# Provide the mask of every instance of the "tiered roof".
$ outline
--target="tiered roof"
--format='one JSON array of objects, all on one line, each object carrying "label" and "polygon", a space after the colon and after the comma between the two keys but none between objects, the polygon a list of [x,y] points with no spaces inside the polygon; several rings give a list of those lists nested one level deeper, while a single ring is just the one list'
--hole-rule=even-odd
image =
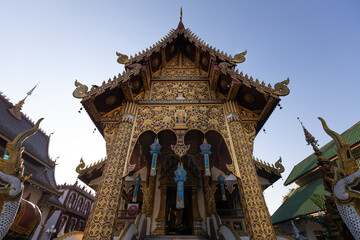
[{"label": "tiered roof", "polygon": [[[57,196],[61,196],[61,193],[57,190],[57,186],[54,175],[55,163],[48,155],[49,143],[50,138],[44,131],[39,129],[29,140],[24,142],[25,150],[23,154],[25,168],[24,173],[26,175],[32,174],[32,177],[27,180],[27,182],[40,188]],[[11,141],[20,133],[33,127],[34,123],[29,117],[22,113],[22,118],[19,120],[13,117],[8,110],[14,106],[4,95],[0,94],[0,137],[7,141]],[[53,203],[58,204],[59,202],[54,200]],[[29,162],[30,158],[33,163]]]},{"label": "tiered roof", "polygon": [[112,89],[116,87],[120,84],[128,82],[131,77],[137,75],[141,69],[141,65],[136,65],[139,63],[149,58],[152,54],[157,53],[181,35],[192,43],[198,48],[214,57],[220,61],[228,63],[219,66],[221,70],[224,74],[228,74],[236,81],[250,87],[255,87],[259,92],[271,94],[273,97],[277,98],[282,95],[279,89],[271,87],[271,84],[266,85],[264,81],[260,82],[258,79],[254,79],[253,77],[238,71],[238,69],[235,70],[237,63],[231,55],[223,52],[210,45],[193,33],[189,28],[185,29],[181,21],[177,29],[171,29],[168,34],[163,37],[160,41],[132,57],[132,56],[126,61],[125,68],[126,69],[123,73],[108,79],[108,81],[103,81],[102,85],[98,87],[93,87],[87,94],[89,95],[82,99],[85,101],[104,92],[107,89]]},{"label": "tiered roof", "polygon": [[[314,154],[312,154],[306,158],[294,167],[292,171],[286,180],[284,185],[289,185],[308,172],[318,167],[317,162],[317,156]],[[360,142],[360,121],[341,134],[344,140],[351,146]],[[334,141],[330,141],[330,142],[323,146],[320,150],[325,158],[330,159],[330,160],[337,156],[336,147]]]}]

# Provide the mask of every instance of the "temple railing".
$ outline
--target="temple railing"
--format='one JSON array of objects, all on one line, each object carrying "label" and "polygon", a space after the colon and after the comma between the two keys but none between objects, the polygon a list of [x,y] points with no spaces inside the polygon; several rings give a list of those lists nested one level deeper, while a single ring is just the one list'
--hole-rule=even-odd
[{"label": "temple railing", "polygon": [[[122,220],[128,221],[127,223],[120,233],[118,237],[114,237],[114,240],[122,240],[135,239],[140,240],[144,239],[146,230],[146,218],[144,214],[142,213],[138,213],[135,220],[133,217],[132,219],[126,218],[128,219],[119,219]],[[130,222],[130,221],[135,221],[131,223]]]},{"label": "temple railing", "polygon": [[241,209],[216,209],[217,213],[221,220],[223,224],[224,224],[230,228],[241,236],[247,236],[247,232],[246,227],[244,216]]},{"label": "temple railing", "polygon": [[224,222],[222,222],[222,220],[218,214],[216,213],[215,213],[211,215],[210,220],[210,231],[211,239],[214,240],[240,240],[240,235],[230,226],[229,226]]}]

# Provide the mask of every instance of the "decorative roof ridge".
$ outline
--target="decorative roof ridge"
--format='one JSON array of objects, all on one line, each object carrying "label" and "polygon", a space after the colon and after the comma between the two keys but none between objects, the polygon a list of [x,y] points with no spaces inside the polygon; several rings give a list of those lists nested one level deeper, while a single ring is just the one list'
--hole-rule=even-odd
[{"label": "decorative roof ridge", "polygon": [[[316,156],[315,152],[313,152],[295,165],[294,166],[291,171],[284,183],[285,186],[289,185],[301,177],[301,176],[314,169],[318,166],[316,165],[314,168],[310,169],[306,172],[298,176],[290,182],[288,182],[289,178],[292,174],[295,169],[296,168],[304,162],[309,159],[313,156]],[[326,154],[326,152],[324,152],[324,149],[328,148],[330,145],[334,143],[334,142],[335,141],[331,140],[319,148],[319,151],[323,153],[324,154]],[[360,121],[358,121],[350,127],[340,134],[343,138],[344,136],[344,135],[360,124]],[[337,157],[337,155],[336,150],[334,155],[329,157],[328,159],[331,160],[331,161]],[[354,143],[349,147],[353,147],[356,143]]]},{"label": "decorative roof ridge", "polygon": [[[59,185],[59,189],[66,190],[64,189],[73,190],[71,189],[76,190],[80,193],[84,195],[90,195],[91,197],[91,198],[95,198],[95,193],[91,191],[93,190],[87,189],[85,188],[87,187],[91,188],[83,182],[84,185],[82,186],[78,184],[78,180],[76,180],[74,184],[69,184],[65,183],[61,185]],[[95,199],[91,199],[93,200]]]},{"label": "decorative roof ridge", "polygon": [[229,74],[231,78],[232,78],[242,83],[246,86],[249,87],[254,86],[259,92],[263,93],[267,92],[278,96],[285,96],[289,94],[290,92],[289,88],[287,86],[290,81],[289,78],[281,82],[275,84],[273,89],[270,83],[266,86],[265,82],[263,80],[260,84],[260,82],[256,77],[255,81],[252,76],[249,77],[248,75],[243,73],[241,70],[240,74],[238,69],[235,70],[231,65],[231,64],[224,62],[223,62],[219,64],[220,71],[224,74]]},{"label": "decorative roof ridge", "polygon": [[[345,130],[345,131],[340,134],[341,136],[347,132],[351,130],[356,126],[359,124],[360,124],[360,121],[357,122],[349,128]],[[300,164],[313,155],[315,155],[314,151],[313,153],[312,153],[305,158],[294,166],[293,169]],[[327,147],[335,141],[331,140],[328,142],[319,149],[321,151],[326,147]],[[330,159],[331,159],[337,155],[337,153],[335,153],[335,155],[330,157]]]},{"label": "decorative roof ridge", "polygon": [[[16,106],[9,100],[11,99],[7,97],[4,93],[0,91],[0,96],[4,101],[4,102],[8,104],[10,108]],[[21,114],[27,122],[34,126],[35,125],[35,121],[34,121],[26,114],[22,112],[20,112]],[[48,136],[46,132],[41,128],[39,126],[38,132],[41,132],[44,136],[48,138]]]},{"label": "decorative roof ridge", "polygon": [[230,53],[229,56],[227,53],[218,49],[217,49],[203,40],[197,35],[192,32],[190,28],[178,28],[176,29],[171,29],[167,34],[154,44],[145,50],[135,54],[133,58],[130,54],[129,62],[125,64],[127,66],[133,64],[134,62],[138,62],[145,57],[149,57],[153,52],[158,51],[163,47],[172,42],[179,34],[183,34],[191,42],[204,51],[208,51],[211,55],[216,56],[223,61],[227,61],[235,65],[236,65]]},{"label": "decorative roof ridge", "polygon": [[281,163],[281,158],[274,164],[276,165],[272,164],[270,166],[270,163],[263,161],[262,160],[258,158],[253,156],[253,160],[256,166],[263,169],[268,172],[272,172],[280,176],[283,171],[284,173],[284,168]]},{"label": "decorative roof ridge", "polygon": [[[231,55],[217,49],[203,40],[188,28],[178,28],[176,29],[171,29],[167,34],[154,44],[141,52],[135,53],[135,55],[130,57],[117,53],[118,56],[122,56],[126,59],[124,63],[126,71],[125,71],[117,76],[114,75],[113,79],[109,78],[108,82],[103,81],[102,85],[100,87],[95,85],[87,92],[87,96],[83,98],[84,101],[89,99],[93,95],[97,96],[104,92],[108,88],[112,89],[120,83],[126,82],[130,77],[139,73],[142,67],[138,62],[163,48],[169,43],[171,43],[178,35],[182,34],[197,47],[204,51],[208,51],[210,55],[217,57],[222,61],[219,65],[223,64],[222,73],[228,73],[235,79],[242,82],[248,87],[253,86],[257,88],[260,92],[264,93],[265,91],[279,96],[285,96],[291,91],[286,87],[286,93],[282,93],[284,86],[289,83],[289,78],[283,82],[275,84],[273,89],[270,83],[267,87],[264,82],[260,83],[257,78],[255,81],[252,77],[249,78],[247,74],[243,75],[238,73],[238,69],[235,70],[235,66],[237,66],[237,62],[235,62]],[[247,54],[245,52],[241,54]]]},{"label": "decorative roof ridge", "polygon": [[110,77],[107,82],[105,80],[103,81],[101,86],[93,85],[93,87],[89,90],[91,91],[86,92],[87,96],[83,97],[83,101],[90,99],[93,95],[97,96],[101,94],[106,90],[109,88],[112,89],[119,85],[119,84],[124,83],[132,76],[138,74],[140,71],[142,66],[141,65],[137,63],[132,63],[134,64],[127,65],[126,71],[124,71],[120,74],[119,72],[118,76],[114,75],[112,80]]},{"label": "decorative roof ridge", "polygon": [[107,160],[106,156],[105,158],[103,158],[99,160],[98,161],[85,166],[84,168],[81,168],[81,174],[78,175],[80,176],[95,169],[100,169],[104,164]]},{"label": "decorative roof ridge", "polygon": [[[59,186],[55,185],[53,185],[51,179],[50,181],[50,177],[47,172],[48,172],[47,168],[43,169],[42,171],[45,176],[45,177],[49,183],[51,187],[52,186],[57,192],[61,193],[59,191]],[[56,181],[54,176],[53,174],[53,179],[56,185]],[[53,173],[53,170],[49,170],[52,171]]]}]

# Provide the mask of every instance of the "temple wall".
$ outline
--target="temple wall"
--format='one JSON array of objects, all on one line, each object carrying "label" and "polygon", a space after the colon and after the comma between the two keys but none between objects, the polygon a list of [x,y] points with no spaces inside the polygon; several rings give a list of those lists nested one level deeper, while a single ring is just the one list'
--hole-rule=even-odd
[{"label": "temple wall", "polygon": [[56,224],[60,215],[61,211],[59,210],[57,211],[55,211],[51,217],[49,219],[46,224],[44,228],[44,232],[43,233],[39,240],[47,240],[48,238],[48,237],[45,232],[48,229],[53,225],[56,226]]},{"label": "temple wall", "polygon": [[[23,194],[23,198],[26,199],[27,199],[31,202],[35,204],[38,204],[38,202],[42,196],[43,192],[43,190],[33,185],[26,185]],[[30,198],[28,199],[29,194],[30,194]]]}]

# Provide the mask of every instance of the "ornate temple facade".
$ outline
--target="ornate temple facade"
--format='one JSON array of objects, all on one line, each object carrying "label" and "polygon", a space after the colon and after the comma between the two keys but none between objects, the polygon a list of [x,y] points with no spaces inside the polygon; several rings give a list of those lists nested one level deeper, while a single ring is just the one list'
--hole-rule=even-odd
[{"label": "ornate temple facade", "polygon": [[129,227],[137,214],[145,216],[133,224],[138,230],[138,239],[151,235],[191,235],[210,236],[214,239],[228,239],[227,234],[234,236],[248,236],[252,239],[277,239],[263,195],[263,190],[279,179],[284,170],[280,159],[273,165],[264,162],[253,157],[253,145],[254,139],[280,101],[279,96],[289,95],[288,79],[272,87],[234,69],[238,64],[244,62],[246,51],[233,57],[211,47],[186,28],[180,19],[178,27],[172,30],[160,41],[144,51],[130,58],[123,54],[117,53],[119,63],[125,65],[125,71],[99,86],[95,86],[89,90],[85,85],[75,81],[76,88],[73,95],[82,99],[81,103],[106,141],[107,158],[87,167],[82,160],[77,169],[80,179],[96,190],[96,198],[84,232],[84,239],[111,239],[115,237],[122,239],[132,239],[127,237],[134,227]]},{"label": "ornate temple facade", "polygon": [[[54,177],[55,163],[48,155],[50,136],[40,129],[37,133],[24,143],[25,150],[22,155],[24,168],[24,176],[32,176],[24,182],[24,189],[22,194],[22,198],[28,201],[40,208],[41,214],[40,224],[36,227],[31,225],[36,223],[30,210],[23,209],[18,213],[23,217],[19,217],[12,226],[7,236],[7,239],[28,239],[31,235],[33,239],[37,239],[43,233],[45,224],[50,216],[58,209],[62,209],[61,203],[58,199],[61,195]],[[26,130],[34,127],[35,123],[28,117],[20,111],[25,99],[21,100],[18,104],[14,105],[4,96],[0,93],[0,156],[3,156],[7,143],[11,142],[18,135]]]}]

